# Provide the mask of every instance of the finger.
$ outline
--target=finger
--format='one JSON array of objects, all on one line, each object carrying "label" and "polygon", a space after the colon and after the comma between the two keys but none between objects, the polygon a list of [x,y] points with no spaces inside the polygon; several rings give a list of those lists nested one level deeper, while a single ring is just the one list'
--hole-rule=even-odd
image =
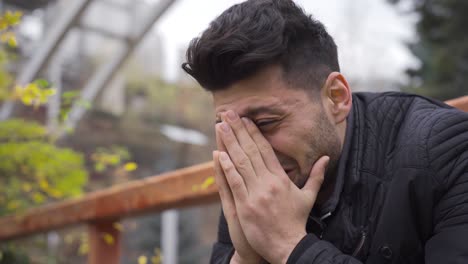
[{"label": "finger", "polygon": [[309,177],[307,181],[302,189],[303,192],[310,196],[310,200],[314,202],[316,198],[322,184],[324,180],[324,176],[330,159],[328,156],[322,156],[318,161],[317,160],[311,170]]},{"label": "finger", "polygon": [[266,166],[271,172],[284,171],[278,160],[270,143],[266,139],[258,128],[250,119],[246,118],[241,118],[247,130],[254,141],[255,141],[262,158]]},{"label": "finger", "polygon": [[219,151],[223,151],[227,152],[227,150],[223,142],[222,141],[220,133],[220,128],[219,130],[220,123],[219,123],[215,125],[215,131],[217,147]]},{"label": "finger", "polygon": [[226,148],[229,155],[230,159],[233,163],[237,171],[244,179],[247,188],[254,186],[256,177],[255,171],[253,167],[252,163],[249,158],[243,150],[239,144],[235,135],[230,126],[227,122],[223,122],[217,125],[217,129],[221,137],[222,142]]},{"label": "finger", "polygon": [[248,191],[243,178],[236,169],[228,154],[225,152],[219,152],[219,161],[225,176],[228,184],[233,196],[235,204],[241,203],[245,201],[248,195]]},{"label": "finger", "polygon": [[219,162],[219,151],[213,151],[213,158],[215,174],[216,184],[217,184],[221,200],[223,210],[228,216],[232,215],[233,210],[235,210],[235,206],[234,199],[228,184],[225,177],[224,173]]},{"label": "finger", "polygon": [[224,119],[231,127],[242,149],[249,158],[257,176],[264,175],[267,169],[256,143],[252,138],[241,119],[239,117],[234,111],[228,110],[224,115]]}]

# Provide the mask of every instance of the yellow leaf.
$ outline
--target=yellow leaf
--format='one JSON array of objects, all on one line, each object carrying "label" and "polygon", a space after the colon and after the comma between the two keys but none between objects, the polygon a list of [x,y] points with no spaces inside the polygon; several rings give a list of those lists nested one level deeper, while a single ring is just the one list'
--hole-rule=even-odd
[{"label": "yellow leaf", "polygon": [[13,26],[19,23],[22,15],[22,12],[17,11],[13,12],[11,11],[6,11],[3,17],[4,21],[9,25],[7,26]]},{"label": "yellow leaf", "polygon": [[9,37],[7,41],[8,45],[11,47],[17,47],[17,41],[16,36],[13,35]]},{"label": "yellow leaf", "polygon": [[47,103],[48,99],[56,93],[56,90],[51,88],[46,89],[41,88],[37,83],[30,83],[23,87],[16,85],[14,90],[13,97],[15,99],[19,99],[26,105],[30,105],[39,106]]},{"label": "yellow leaf", "polygon": [[30,183],[23,183],[22,186],[22,188],[24,192],[28,192],[32,190],[32,187]]},{"label": "yellow leaf", "polygon": [[50,89],[45,89],[43,90],[43,94],[47,96],[51,96],[56,94],[56,89],[54,89],[48,88]]},{"label": "yellow leaf", "polygon": [[161,264],[163,259],[161,252],[162,251],[158,248],[155,248],[154,252],[155,255],[151,257],[151,263],[154,264]]},{"label": "yellow leaf", "polygon": [[58,199],[63,197],[63,192],[62,192],[59,190],[54,189],[50,189],[46,192],[52,197]]},{"label": "yellow leaf", "polygon": [[24,102],[22,103],[28,106],[32,105],[33,103],[33,98],[29,95],[24,95],[21,97],[21,101]]},{"label": "yellow leaf", "polygon": [[39,185],[41,189],[45,191],[49,189],[49,183],[46,181],[48,180],[42,179],[39,180]]},{"label": "yellow leaf", "polygon": [[113,227],[117,230],[121,232],[123,231],[123,225],[121,223],[117,222],[116,221],[113,225]]},{"label": "yellow leaf", "polygon": [[138,257],[138,264],[147,264],[147,257],[145,256],[142,256]]},{"label": "yellow leaf", "polygon": [[0,41],[3,43],[7,42],[7,41],[13,33],[14,32],[2,32],[0,35]]},{"label": "yellow leaf", "polygon": [[203,190],[207,189],[209,187],[215,183],[215,179],[212,175],[211,177],[209,177],[202,183],[201,188]]},{"label": "yellow leaf", "polygon": [[13,94],[13,98],[18,99],[16,98],[20,98],[23,93],[23,91],[24,91],[22,87],[18,85],[15,85],[14,91]]},{"label": "yellow leaf", "polygon": [[40,89],[39,86],[35,83],[31,83],[27,84],[24,88],[24,90],[33,95],[38,95],[40,93]]},{"label": "yellow leaf", "polygon": [[161,264],[162,262],[162,257],[160,256],[155,256],[151,257],[151,263],[154,264]]},{"label": "yellow leaf", "polygon": [[138,166],[135,162],[129,162],[124,165],[124,169],[129,172],[132,171],[136,170]]},{"label": "yellow leaf", "polygon": [[81,243],[79,248],[78,251],[79,255],[86,255],[89,251],[89,246],[88,241],[87,243],[86,241]]},{"label": "yellow leaf", "polygon": [[8,28],[8,24],[0,15],[0,31],[6,30]]},{"label": "yellow leaf", "polygon": [[20,201],[16,200],[11,200],[13,201],[9,201],[7,204],[7,209],[10,210],[14,210],[18,208],[19,208],[20,204]]},{"label": "yellow leaf", "polygon": [[103,233],[102,237],[105,243],[109,245],[113,245],[115,241],[114,237],[111,234],[107,233]]},{"label": "yellow leaf", "polygon": [[37,204],[43,203],[45,200],[44,194],[43,196],[41,193],[35,192],[32,197],[33,201]]},{"label": "yellow leaf", "polygon": [[10,31],[8,31],[0,34],[0,42],[5,43],[12,47],[16,47],[17,46],[17,42],[16,37],[14,33]]}]

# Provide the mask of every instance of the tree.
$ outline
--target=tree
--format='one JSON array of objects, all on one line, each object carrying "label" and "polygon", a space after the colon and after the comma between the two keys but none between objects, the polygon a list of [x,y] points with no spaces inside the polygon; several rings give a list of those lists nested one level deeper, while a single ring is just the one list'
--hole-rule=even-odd
[{"label": "tree", "polygon": [[[50,201],[80,195],[87,180],[88,174],[85,168],[84,159],[82,155],[70,149],[55,146],[53,140],[42,125],[35,122],[18,119],[13,119],[0,122],[0,216],[12,213],[20,214],[21,210]],[[20,22],[21,13],[8,11],[0,15],[0,102],[7,100],[17,100],[26,105],[37,107],[46,103],[48,99],[54,92],[46,81],[39,80],[24,86],[15,85],[13,76],[6,69],[12,58],[10,50],[16,48],[16,39],[12,28]],[[0,245],[0,263],[18,264],[23,263],[29,263],[28,257],[11,243]]]},{"label": "tree", "polygon": [[2,215],[41,204],[49,200],[54,200],[81,195],[83,186],[87,181],[87,172],[84,167],[83,156],[70,149],[57,147],[48,141],[46,130],[39,124],[29,121],[14,119],[0,122],[0,176],[0,215]]},{"label": "tree", "polygon": [[408,69],[407,72],[411,80],[409,85],[405,90],[426,95],[442,100],[450,99],[468,94],[468,88],[466,84],[468,80],[468,21],[468,2],[456,0],[387,0],[395,4],[405,1],[412,1],[413,11],[419,15],[419,20],[416,25],[416,29],[419,39],[415,42],[408,44],[409,49],[421,62],[420,67],[416,68]]}]

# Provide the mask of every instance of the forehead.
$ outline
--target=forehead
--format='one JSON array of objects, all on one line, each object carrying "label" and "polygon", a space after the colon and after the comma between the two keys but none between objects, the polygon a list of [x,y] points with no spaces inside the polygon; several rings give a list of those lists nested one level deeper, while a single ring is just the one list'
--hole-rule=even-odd
[{"label": "forehead", "polygon": [[272,66],[262,71],[250,78],[236,82],[223,90],[213,92],[213,98],[216,115],[229,110],[233,110],[242,115],[250,110],[259,109],[265,110],[270,109],[273,111],[276,109],[282,109],[305,99],[306,92],[303,90],[290,88],[287,83],[283,81],[280,68]]}]

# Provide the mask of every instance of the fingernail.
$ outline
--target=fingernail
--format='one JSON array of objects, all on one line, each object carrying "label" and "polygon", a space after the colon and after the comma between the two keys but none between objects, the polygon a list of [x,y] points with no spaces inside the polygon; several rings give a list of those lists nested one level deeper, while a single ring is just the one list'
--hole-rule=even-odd
[{"label": "fingernail", "polygon": [[244,117],[241,118],[244,124],[244,125],[248,125],[250,121],[248,118]]},{"label": "fingernail", "polygon": [[227,153],[223,152],[220,152],[219,155],[220,160],[223,160],[224,161],[228,159],[228,157]]},{"label": "fingernail", "polygon": [[227,110],[227,115],[228,117],[231,121],[235,121],[237,117],[236,113],[234,111],[230,110],[228,112]]},{"label": "fingernail", "polygon": [[221,122],[221,127],[224,132],[229,132],[230,130],[230,128],[228,124],[223,122],[222,124]]}]

